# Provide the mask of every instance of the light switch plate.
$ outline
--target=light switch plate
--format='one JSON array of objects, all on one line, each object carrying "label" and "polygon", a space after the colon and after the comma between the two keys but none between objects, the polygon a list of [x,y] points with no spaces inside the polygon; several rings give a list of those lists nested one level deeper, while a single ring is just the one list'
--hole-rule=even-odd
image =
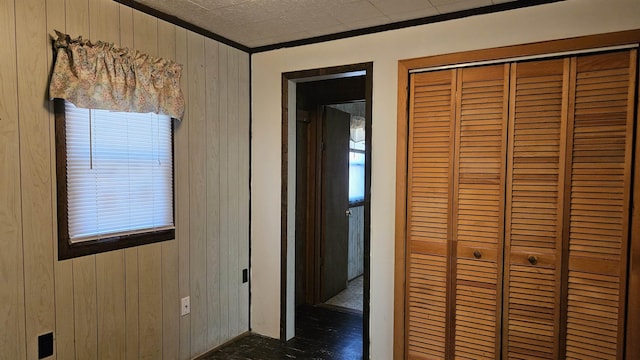
[{"label": "light switch plate", "polygon": [[190,296],[189,298],[188,296],[181,299],[181,316],[184,316],[190,313]]}]

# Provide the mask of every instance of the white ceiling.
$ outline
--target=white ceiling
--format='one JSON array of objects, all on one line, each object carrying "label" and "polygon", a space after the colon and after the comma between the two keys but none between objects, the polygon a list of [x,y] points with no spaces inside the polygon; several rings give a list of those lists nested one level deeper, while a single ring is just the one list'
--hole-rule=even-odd
[{"label": "white ceiling", "polygon": [[326,35],[444,14],[510,2],[519,0],[134,0],[136,2],[182,20],[250,48],[255,48]]}]

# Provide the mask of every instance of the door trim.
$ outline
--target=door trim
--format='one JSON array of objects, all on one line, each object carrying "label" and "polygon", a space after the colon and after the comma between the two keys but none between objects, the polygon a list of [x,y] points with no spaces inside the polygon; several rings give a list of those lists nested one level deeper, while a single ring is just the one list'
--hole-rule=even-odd
[{"label": "door trim", "polygon": [[[394,305],[394,359],[405,359],[405,276],[406,254],[405,250],[407,202],[407,156],[409,111],[409,73],[421,69],[489,61],[497,61],[520,57],[543,57],[545,54],[588,50],[606,47],[640,44],[640,29],[565,39],[470,51],[403,60],[398,62],[397,142],[396,155],[396,195]],[[640,343],[627,340],[640,337],[640,252],[640,212],[632,211],[629,249],[626,330],[626,355],[640,353]],[[640,144],[639,139],[635,149],[636,175],[633,181],[633,188],[638,190],[632,193],[633,204],[640,202],[640,170],[638,166],[640,155],[638,148]],[[638,98],[636,94],[636,128],[638,113]]]},{"label": "door trim", "polygon": [[[288,141],[289,131],[289,97],[296,94],[289,94],[289,83],[341,77],[345,74],[364,71],[365,77],[365,99],[366,103],[365,142],[367,144],[365,152],[365,189],[364,212],[364,276],[363,313],[363,359],[369,359],[370,325],[370,254],[371,174],[371,147],[373,76],[373,62],[363,63],[299,71],[283,73],[281,80],[281,89],[282,93],[281,102],[282,112],[281,135],[282,142],[281,153],[281,267],[280,320],[280,341],[286,341],[287,308],[287,265],[288,253],[287,248],[289,235],[288,230],[288,213],[289,203],[288,199],[289,145]],[[297,109],[290,109],[295,113]]]}]

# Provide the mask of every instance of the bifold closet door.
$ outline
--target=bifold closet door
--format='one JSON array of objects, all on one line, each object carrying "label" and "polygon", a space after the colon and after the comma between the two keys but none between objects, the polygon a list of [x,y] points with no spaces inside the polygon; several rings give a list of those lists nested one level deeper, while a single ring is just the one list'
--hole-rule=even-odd
[{"label": "bifold closet door", "polygon": [[627,260],[629,232],[635,94],[637,74],[637,49],[596,55],[582,56],[573,59],[570,89],[572,95],[569,112],[569,169],[567,185],[568,230],[567,239],[568,252],[566,342],[566,359],[598,358],[603,359],[622,359],[624,338]]},{"label": "bifold closet door", "polygon": [[450,343],[453,347],[452,358],[461,359],[499,359],[501,333],[502,265],[503,251],[505,170],[509,82],[509,64],[459,69],[456,105],[456,137],[454,171],[453,255],[455,263],[450,270],[450,275],[455,281],[451,298],[455,305],[453,309],[454,335]]},{"label": "bifold closet door", "polygon": [[512,64],[511,79],[508,168],[506,230],[505,238],[503,352],[508,359],[559,359],[561,272],[563,240],[564,181],[569,77],[569,59],[559,59]]},{"label": "bifold closet door", "polygon": [[517,63],[512,66],[510,129],[508,167],[504,289],[503,356],[512,359],[534,358],[539,359],[582,359],[586,358],[621,359],[623,354],[629,213],[636,76],[636,50],[573,57],[564,59]]},{"label": "bifold closet door", "polygon": [[408,359],[623,359],[630,207],[638,61],[637,49],[562,58],[411,74],[408,158],[405,326],[405,353]]},{"label": "bifold closet door", "polygon": [[411,75],[410,122],[408,152],[407,216],[405,325],[405,354],[410,359],[445,359],[448,315],[449,251],[451,235],[451,204],[453,177],[454,102],[456,70]]},{"label": "bifold closet door", "polygon": [[500,350],[500,341],[505,170],[508,99],[509,64],[477,68],[431,72],[412,75],[411,82],[407,216],[407,270],[406,333],[408,358],[443,358],[494,359]]}]

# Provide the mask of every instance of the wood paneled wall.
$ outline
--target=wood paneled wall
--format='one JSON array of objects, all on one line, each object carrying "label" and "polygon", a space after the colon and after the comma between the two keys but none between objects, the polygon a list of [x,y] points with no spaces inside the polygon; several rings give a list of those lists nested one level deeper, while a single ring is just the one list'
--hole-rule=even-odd
[{"label": "wood paneled wall", "polygon": [[349,247],[348,270],[348,280],[351,280],[363,274],[364,272],[364,206],[350,207],[351,213],[349,220]]},{"label": "wood paneled wall", "polygon": [[[54,359],[186,359],[195,357],[248,330],[249,298],[248,283],[242,283],[241,271],[249,266],[249,55],[238,50],[108,0],[0,0],[0,30],[5,40],[0,48],[0,243],[0,359],[35,359],[38,355],[37,336],[54,331],[55,340]],[[182,85],[187,99],[187,111],[184,120],[175,126],[175,199],[177,239],[170,241],[63,261],[57,261],[54,125],[52,105],[47,96],[48,80],[53,58],[50,36],[54,29],[93,40],[107,41],[155,55],[173,59],[184,65]],[[191,297],[191,315],[180,317],[180,297]]]}]

